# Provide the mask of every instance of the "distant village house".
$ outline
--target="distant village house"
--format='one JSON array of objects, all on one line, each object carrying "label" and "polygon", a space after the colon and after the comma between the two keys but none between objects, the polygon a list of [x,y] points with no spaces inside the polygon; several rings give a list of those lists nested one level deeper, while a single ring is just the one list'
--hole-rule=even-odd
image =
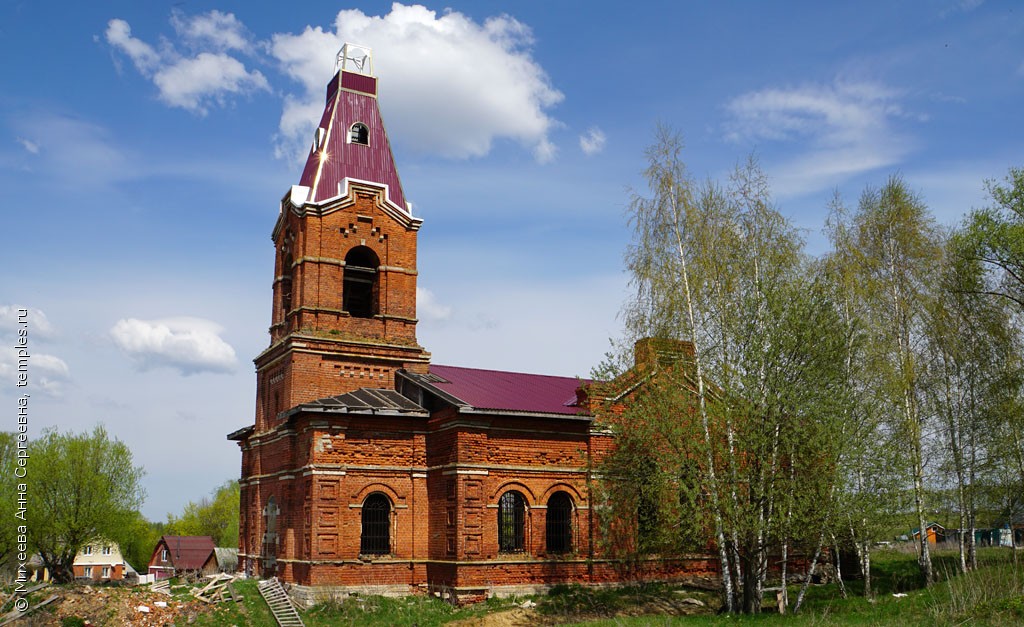
[{"label": "distant village house", "polygon": [[120,581],[124,578],[129,569],[116,542],[101,540],[83,546],[76,555],[73,564],[73,570],[75,578],[97,581]]}]

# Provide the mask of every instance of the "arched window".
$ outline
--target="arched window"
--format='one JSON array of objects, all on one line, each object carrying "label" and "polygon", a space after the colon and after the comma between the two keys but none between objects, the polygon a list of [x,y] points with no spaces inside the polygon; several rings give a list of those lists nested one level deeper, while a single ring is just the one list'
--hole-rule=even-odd
[{"label": "arched window", "polygon": [[282,275],[282,279],[280,284],[282,312],[281,319],[283,321],[292,308],[292,294],[293,290],[292,277],[292,270],[293,260],[290,254],[283,259]]},{"label": "arched window", "polygon": [[372,317],[378,313],[378,276],[377,269],[379,265],[378,257],[370,248],[363,246],[357,246],[346,254],[343,283],[343,309],[353,317],[366,318]]},{"label": "arched window", "polygon": [[510,491],[503,494],[499,499],[498,516],[498,529],[499,551],[504,552],[522,552],[525,547],[525,522],[526,506],[525,499],[519,492]]},{"label": "arched window", "polygon": [[546,548],[549,553],[564,553],[572,550],[572,514],[573,504],[569,495],[565,492],[559,491],[552,495],[548,501],[546,521]]},{"label": "arched window", "polygon": [[368,145],[368,129],[366,125],[359,122],[357,122],[352,125],[350,129],[349,142],[355,144]]},{"label": "arched window", "polygon": [[391,504],[387,497],[380,493],[374,493],[364,501],[361,513],[361,539],[360,554],[367,555],[382,555],[390,553],[390,520]]}]

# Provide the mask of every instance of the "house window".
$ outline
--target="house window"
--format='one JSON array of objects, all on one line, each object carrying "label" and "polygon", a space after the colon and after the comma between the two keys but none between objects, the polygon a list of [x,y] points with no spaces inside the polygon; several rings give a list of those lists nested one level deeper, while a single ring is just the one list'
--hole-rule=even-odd
[{"label": "house window", "polygon": [[380,493],[374,493],[367,498],[363,504],[361,515],[361,542],[360,553],[366,555],[381,555],[390,553],[390,519],[391,505],[387,497]]},{"label": "house window", "polygon": [[549,553],[565,553],[572,550],[572,512],[573,504],[571,499],[567,493],[560,491],[552,495],[548,502],[546,521],[546,548]]},{"label": "house window", "polygon": [[83,570],[83,576],[87,578],[92,578],[92,567],[90,566],[86,566]]},{"label": "house window", "polygon": [[498,528],[499,552],[523,552],[525,545],[525,516],[526,508],[525,499],[518,491],[510,491],[503,494],[499,499],[498,516]]},{"label": "house window", "polygon": [[379,259],[372,249],[364,246],[357,246],[348,252],[345,258],[345,264],[343,282],[343,309],[348,312],[351,316],[361,318],[370,318],[378,313],[378,275]]},{"label": "house window", "polygon": [[83,550],[83,555],[88,555],[86,556],[92,555],[93,550],[91,545],[86,545]]},{"label": "house window", "polygon": [[102,554],[105,555],[111,555],[112,551],[110,546],[108,545],[104,545],[102,549]]},{"label": "house window", "polygon": [[165,563],[169,561],[169,550],[165,548],[165,549],[162,550],[161,555],[161,561]]},{"label": "house window", "polygon": [[368,129],[366,125],[359,122],[357,122],[351,126],[349,136],[349,142],[355,144],[368,145]]},{"label": "house window", "polygon": [[103,567],[102,568],[102,578],[107,579],[110,577],[110,567],[106,566],[105,566]]}]

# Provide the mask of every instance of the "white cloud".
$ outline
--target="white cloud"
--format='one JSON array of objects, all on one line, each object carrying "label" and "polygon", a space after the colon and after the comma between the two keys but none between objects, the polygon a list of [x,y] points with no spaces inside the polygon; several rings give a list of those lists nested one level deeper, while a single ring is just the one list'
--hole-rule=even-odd
[{"label": "white cloud", "polygon": [[111,45],[122,50],[132,60],[139,72],[148,76],[160,63],[160,57],[150,45],[132,36],[130,26],[126,21],[119,19],[113,19],[108,22],[108,27],[105,34],[107,42]]},{"label": "white cloud", "polygon": [[741,95],[727,104],[730,119],[726,125],[726,138],[735,142],[751,141],[786,142],[800,145],[800,154],[770,169],[775,189],[779,196],[797,195],[833,186],[854,175],[899,163],[913,148],[913,142],[893,128],[892,119],[907,117],[898,102],[899,92],[874,83],[838,81],[831,85],[811,85],[789,89],[770,88]]},{"label": "white cloud", "polygon": [[210,13],[193,16],[187,16],[179,11],[172,12],[171,24],[180,37],[196,49],[211,49],[219,51],[237,50],[244,52],[250,51],[252,47],[245,26],[231,13],[223,13],[213,9]]},{"label": "white cloud", "polygon": [[28,385],[17,389],[19,394],[41,392],[49,396],[58,397],[62,395],[64,387],[70,376],[70,371],[66,363],[61,359],[53,355],[42,353],[36,353],[31,345],[25,349],[27,356],[19,354],[19,349],[11,347],[3,347],[0,351],[0,380],[5,381],[5,387],[15,387],[20,371],[28,374]]},{"label": "white cloud", "polygon": [[269,91],[269,85],[263,74],[257,70],[247,70],[244,64],[225,52],[231,50],[247,50],[251,47],[246,38],[244,28],[233,14],[224,14],[215,10],[206,14],[189,18],[177,12],[172,17],[172,24],[181,37],[196,54],[190,57],[183,57],[168,43],[159,52],[147,43],[131,35],[130,25],[122,19],[109,20],[106,36],[107,43],[129,56],[140,73],[152,81],[159,90],[160,99],[171,106],[179,107],[200,115],[205,115],[212,103],[224,107],[230,95],[246,95],[261,91]]},{"label": "white cloud", "polygon": [[344,42],[354,42],[373,48],[374,73],[380,78],[382,104],[390,131],[415,151],[457,158],[487,155],[496,139],[512,139],[531,149],[538,162],[552,159],[556,151],[548,136],[557,123],[547,112],[564,98],[550,83],[546,73],[530,54],[531,34],[528,27],[509,16],[491,17],[480,24],[459,12],[449,11],[440,15],[421,6],[405,6],[395,3],[386,16],[370,16],[357,9],[338,12],[333,32],[308,26],[299,34],[281,33],[273,35],[270,50],[288,75],[303,85],[305,93],[287,98],[280,124],[281,154],[303,154],[321,111],[325,86],[331,75],[336,53]]},{"label": "white cloud", "polygon": [[968,13],[983,5],[985,0],[954,0],[953,2],[942,9],[939,13],[940,18],[945,18],[958,13]]},{"label": "white cloud", "polygon": [[156,73],[152,80],[160,90],[162,99],[172,106],[177,106],[196,113],[206,114],[208,103],[212,101],[221,106],[226,104],[226,94],[243,94],[258,90],[269,90],[269,86],[263,75],[255,70],[248,72],[243,64],[234,58],[222,53],[215,54],[207,52],[203,52],[193,59],[184,59]]},{"label": "white cloud", "polygon": [[606,143],[606,136],[603,131],[596,127],[591,127],[587,132],[580,136],[579,141],[581,150],[588,156],[602,152]]},{"label": "white cloud", "polygon": [[40,147],[37,143],[21,137],[16,138],[16,140],[25,150],[32,154],[38,154],[40,151]]},{"label": "white cloud", "polygon": [[237,364],[235,350],[218,335],[224,329],[212,322],[201,318],[182,317],[146,321],[130,318],[119,320],[110,331],[110,335],[116,345],[143,370],[163,366],[175,369],[186,375],[202,372],[233,372]]},{"label": "white cloud", "polygon": [[431,291],[417,287],[416,291],[417,299],[417,314],[419,318],[427,320],[438,321],[443,321],[451,318],[452,312],[452,307],[439,303],[436,297]]},{"label": "white cloud", "polygon": [[53,336],[54,330],[45,313],[39,309],[14,305],[0,305],[0,336],[9,335],[16,335],[22,326],[20,322],[24,321],[30,338],[37,337],[47,338]]}]

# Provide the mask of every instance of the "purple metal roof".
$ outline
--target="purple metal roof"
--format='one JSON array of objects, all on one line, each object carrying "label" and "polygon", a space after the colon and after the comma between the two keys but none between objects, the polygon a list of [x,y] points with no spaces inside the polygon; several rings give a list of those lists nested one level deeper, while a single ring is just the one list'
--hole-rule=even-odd
[{"label": "purple metal roof", "polygon": [[430,365],[429,373],[444,380],[431,379],[430,384],[475,408],[508,411],[550,413],[571,415],[586,414],[585,410],[575,406],[577,387],[590,381],[569,377],[529,374],[439,365]]},{"label": "purple metal roof", "polygon": [[[376,79],[341,71],[342,89],[338,88],[338,74],[328,84],[326,106],[319,125],[326,133],[320,151],[312,144],[299,184],[311,188],[310,201],[319,202],[339,195],[339,185],[346,177],[388,186],[388,199],[403,211],[408,210],[392,152],[375,97]],[[348,143],[349,130],[357,121],[367,126],[368,132],[368,145]],[[326,154],[326,159],[321,159],[320,154]]]}]

